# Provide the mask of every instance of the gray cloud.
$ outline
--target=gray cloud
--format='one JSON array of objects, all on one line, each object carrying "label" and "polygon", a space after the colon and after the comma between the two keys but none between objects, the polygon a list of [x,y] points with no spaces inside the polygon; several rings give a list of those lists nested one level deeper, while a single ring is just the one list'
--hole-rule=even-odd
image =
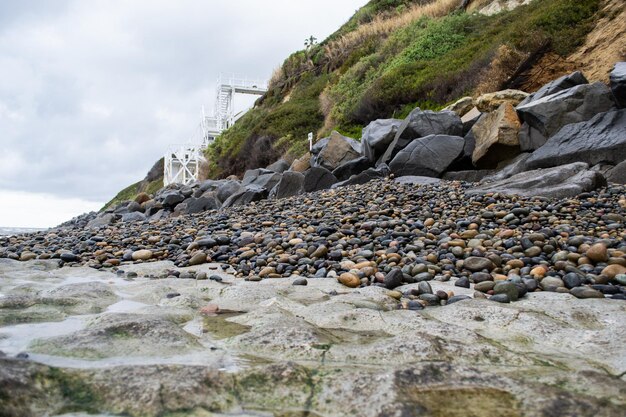
[{"label": "gray cloud", "polygon": [[367,0],[263,2],[263,9],[253,0],[223,1],[167,1],[163,0],[111,1],[28,1],[0,2],[0,173],[0,189],[25,190],[31,192],[45,192],[62,197],[76,197],[102,202],[127,185],[140,179],[170,143],[185,142],[199,121],[200,107],[212,105],[215,80],[220,72],[235,72],[254,77],[268,77],[289,53],[302,48],[304,39],[311,34],[323,39],[344,21]]}]

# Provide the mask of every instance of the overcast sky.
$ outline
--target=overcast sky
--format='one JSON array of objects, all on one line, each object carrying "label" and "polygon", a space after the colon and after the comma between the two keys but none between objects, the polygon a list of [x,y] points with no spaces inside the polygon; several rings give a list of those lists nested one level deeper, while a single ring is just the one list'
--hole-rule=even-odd
[{"label": "overcast sky", "polygon": [[201,107],[212,108],[215,80],[221,72],[231,72],[265,79],[290,53],[303,48],[305,38],[311,35],[323,40],[368,0],[292,0],[265,2],[246,0],[217,1],[213,0],[0,0],[0,214],[0,226],[46,227],[55,225],[87,210],[99,208],[122,188],[141,179],[170,143],[185,143],[200,121]]}]

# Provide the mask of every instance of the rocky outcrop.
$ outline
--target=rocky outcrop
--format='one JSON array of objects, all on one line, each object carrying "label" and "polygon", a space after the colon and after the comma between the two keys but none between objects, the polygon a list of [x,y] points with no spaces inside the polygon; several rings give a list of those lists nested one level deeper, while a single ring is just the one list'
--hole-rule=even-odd
[{"label": "rocky outcrop", "polygon": [[475,146],[472,155],[472,161],[474,165],[482,169],[489,168],[495,168],[501,161],[509,159],[519,154],[520,150],[518,135],[520,127],[520,122],[513,106],[510,103],[506,102],[499,106],[496,110],[483,116],[472,128],[472,132],[475,139]]},{"label": "rocky outcrop", "polygon": [[540,132],[543,136],[548,138],[558,132],[563,126],[588,120],[599,113],[609,111],[614,105],[611,92],[602,82],[591,84],[584,84],[537,99],[517,107],[521,119]]},{"label": "rocky outcrop", "polygon": [[389,165],[391,171],[397,176],[405,176],[409,175],[422,176],[439,177],[455,160],[461,156],[465,142],[463,138],[458,136],[440,135],[430,135],[423,138],[417,139],[413,141],[397,154]]},{"label": "rocky outcrop", "polygon": [[593,165],[603,162],[615,165],[626,159],[626,109],[622,109],[599,114],[590,120],[565,126],[555,135],[548,140],[546,144],[533,153],[526,163],[529,169],[556,166],[581,161]]},{"label": "rocky outcrop", "polygon": [[467,195],[493,193],[513,194],[528,197],[537,196],[556,198],[566,198],[575,196],[584,192],[590,191],[606,184],[606,179],[598,172],[590,169],[586,163],[580,162],[547,169],[539,169],[520,173],[504,180],[487,183],[467,191]]}]

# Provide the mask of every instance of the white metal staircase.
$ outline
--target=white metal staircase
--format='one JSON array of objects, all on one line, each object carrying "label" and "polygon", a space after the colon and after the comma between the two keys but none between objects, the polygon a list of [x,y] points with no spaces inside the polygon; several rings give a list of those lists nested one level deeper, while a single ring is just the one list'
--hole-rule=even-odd
[{"label": "white metal staircase", "polygon": [[212,116],[206,116],[203,109],[202,121],[190,139],[189,144],[183,145],[171,145],[165,156],[164,173],[164,185],[175,183],[188,184],[198,179],[199,165],[203,157],[203,151],[208,146],[225,130],[232,126],[247,110],[235,114],[235,98],[237,94],[263,95],[267,90],[267,81],[233,75],[225,76],[220,74],[217,83],[215,102]]}]

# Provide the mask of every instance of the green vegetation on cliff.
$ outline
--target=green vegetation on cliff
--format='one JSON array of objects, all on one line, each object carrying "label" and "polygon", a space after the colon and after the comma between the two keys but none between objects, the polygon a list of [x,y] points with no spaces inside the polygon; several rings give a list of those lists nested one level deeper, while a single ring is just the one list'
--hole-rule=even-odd
[{"label": "green vegetation on cliff", "polygon": [[269,90],[232,128],[222,134],[208,151],[212,177],[222,177],[269,164],[285,153],[296,157],[306,150],[306,134],[311,131],[322,137],[334,129],[358,139],[362,128],[370,121],[378,118],[403,117],[414,107],[439,109],[463,95],[515,86],[520,82],[520,70],[549,51],[565,57],[574,51],[584,40],[598,14],[600,0],[536,0],[527,5],[491,16],[468,12],[459,8],[460,0],[411,1],[407,0],[373,0],[361,9],[335,33],[322,42],[292,54],[272,77]]}]

